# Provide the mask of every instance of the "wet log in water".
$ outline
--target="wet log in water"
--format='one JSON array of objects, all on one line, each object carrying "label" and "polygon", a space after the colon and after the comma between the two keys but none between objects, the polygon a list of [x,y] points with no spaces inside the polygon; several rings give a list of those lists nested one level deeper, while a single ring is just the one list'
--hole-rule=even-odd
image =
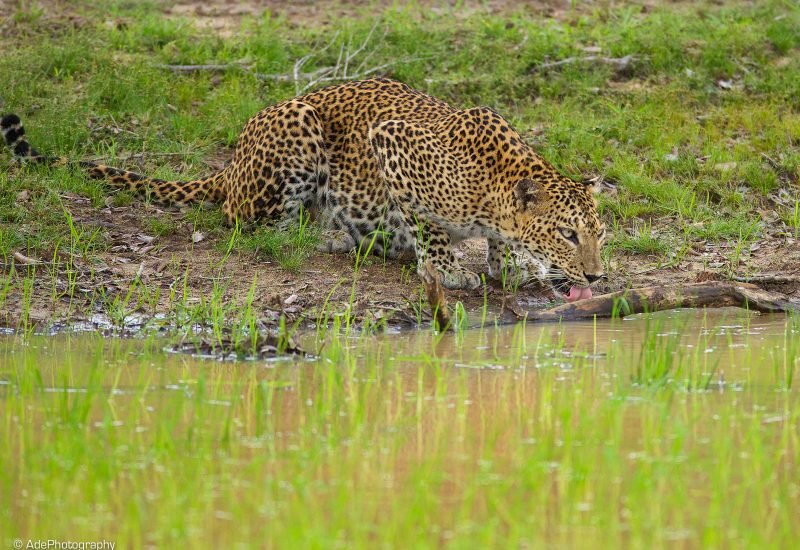
[{"label": "wet log in water", "polygon": [[515,314],[518,318],[526,318],[530,321],[567,321],[627,315],[680,308],[706,308],[739,307],[761,312],[775,312],[800,311],[800,301],[791,299],[780,293],[770,292],[748,283],[723,282],[710,282],[631,289],[603,295],[562,305],[546,310],[537,310],[521,311],[517,308]]},{"label": "wet log in water", "polygon": [[[597,318],[622,317],[633,314],[681,308],[707,308],[738,307],[766,313],[800,311],[800,301],[775,292],[770,292],[748,283],[712,281],[700,283],[630,289],[565,304],[545,310],[527,310],[516,305],[509,310],[504,308],[498,321],[507,322],[523,319],[530,321],[572,321]],[[437,328],[446,330],[450,322],[446,299],[438,272],[427,264],[422,278],[426,288],[429,303]]]}]

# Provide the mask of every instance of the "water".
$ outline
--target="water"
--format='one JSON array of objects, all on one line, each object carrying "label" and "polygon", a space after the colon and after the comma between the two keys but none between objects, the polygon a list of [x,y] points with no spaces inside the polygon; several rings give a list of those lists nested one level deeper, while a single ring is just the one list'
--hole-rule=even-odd
[{"label": "water", "polygon": [[[437,336],[427,331],[329,340],[316,359],[257,362],[223,362],[164,352],[164,339],[105,339],[89,333],[0,340],[0,498],[9,504],[0,516],[0,532],[12,537],[114,540],[122,547],[147,545],[366,546],[551,546],[663,545],[678,540],[695,545],[780,545],[798,539],[800,401],[790,373],[799,368],[799,326],[785,317],[724,310],[709,312],[668,312],[613,321],[504,327]],[[308,349],[317,346],[311,334],[300,339]]]}]

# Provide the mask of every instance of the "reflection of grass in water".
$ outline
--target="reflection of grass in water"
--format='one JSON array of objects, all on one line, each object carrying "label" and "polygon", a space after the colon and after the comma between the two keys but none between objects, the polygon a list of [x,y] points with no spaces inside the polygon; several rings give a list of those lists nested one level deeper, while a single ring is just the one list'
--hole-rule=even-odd
[{"label": "reflection of grass in water", "polygon": [[[659,546],[679,536],[716,545],[787,545],[800,534],[790,511],[799,504],[787,458],[798,451],[792,433],[798,419],[796,392],[774,393],[757,368],[769,354],[753,350],[745,360],[749,371],[725,371],[731,382],[742,382],[741,391],[687,392],[685,381],[714,369],[711,346],[723,353],[727,338],[712,324],[678,345],[670,331],[685,324],[654,320],[642,335],[643,352],[631,344],[604,357],[596,351],[598,332],[614,328],[606,323],[589,329],[590,339],[577,348],[562,336],[572,325],[467,331],[446,338],[425,330],[411,337],[358,337],[346,332],[341,326],[305,343],[321,355],[313,363],[219,363],[161,354],[162,340],[119,341],[93,337],[11,340],[0,342],[0,490],[9,510],[0,517],[0,530],[24,536],[46,530],[54,536],[109,538],[124,546],[203,546],[211,540],[220,545],[312,546],[338,540],[346,546],[435,546],[447,541],[457,546],[520,546],[538,541],[561,546]],[[645,320],[616,322],[634,333]],[[766,350],[783,339],[759,340]],[[628,375],[641,372],[641,383]]]},{"label": "reflection of grass in water", "polygon": [[800,314],[794,313],[787,316],[784,331],[783,345],[773,352],[773,367],[775,372],[776,378],[783,387],[788,390],[792,389],[795,373],[800,367]]},{"label": "reflection of grass in water", "polygon": [[[686,322],[665,321],[661,316],[644,315],[644,330],[638,351],[629,361],[632,367],[631,380],[635,385],[658,388],[669,387],[690,390],[708,390],[719,365],[720,358],[711,344],[712,332],[706,329],[700,331],[695,339],[686,333]],[[631,350],[613,349],[615,355]],[[691,347],[685,347],[687,342],[691,343]]]}]

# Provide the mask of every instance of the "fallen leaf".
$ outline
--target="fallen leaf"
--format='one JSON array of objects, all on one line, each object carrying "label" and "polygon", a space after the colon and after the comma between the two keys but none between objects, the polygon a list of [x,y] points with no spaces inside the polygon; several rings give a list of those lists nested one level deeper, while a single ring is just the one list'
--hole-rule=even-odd
[{"label": "fallen leaf", "polygon": [[159,262],[155,268],[155,273],[160,274],[164,272],[168,266],[170,262],[166,259],[164,259]]},{"label": "fallen leaf", "polygon": [[195,231],[192,235],[192,241],[193,243],[197,243],[204,240],[205,238],[205,234],[199,231]]},{"label": "fallen leaf", "polygon": [[300,297],[296,294],[293,294],[284,300],[284,304],[286,305],[290,305],[294,303]]}]

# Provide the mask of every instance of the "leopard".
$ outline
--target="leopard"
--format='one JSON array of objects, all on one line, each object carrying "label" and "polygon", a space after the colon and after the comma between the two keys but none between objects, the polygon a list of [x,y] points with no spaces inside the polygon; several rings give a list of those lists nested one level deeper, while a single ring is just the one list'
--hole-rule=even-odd
[{"label": "leopard", "polygon": [[447,289],[475,289],[486,283],[486,278],[460,264],[454,246],[472,237],[487,239],[488,276],[498,281],[512,273],[519,281],[549,280],[555,290],[583,297],[604,274],[601,250],[606,234],[596,201],[597,184],[564,176],[534,150],[504,117],[490,107],[458,108],[394,79],[377,78],[336,84],[269,106],[252,116],[242,130],[230,161],[220,170],[204,178],[187,181],[167,181],[91,161],[44,155],[29,144],[20,117],[11,113],[0,118],[0,131],[17,160],[48,165],[71,163],[110,186],[146,194],[162,203],[183,205],[198,202],[220,203],[228,224],[258,222],[287,223],[307,215],[327,231],[321,250],[332,253],[365,250],[390,258],[415,258],[420,275],[429,262]]}]

